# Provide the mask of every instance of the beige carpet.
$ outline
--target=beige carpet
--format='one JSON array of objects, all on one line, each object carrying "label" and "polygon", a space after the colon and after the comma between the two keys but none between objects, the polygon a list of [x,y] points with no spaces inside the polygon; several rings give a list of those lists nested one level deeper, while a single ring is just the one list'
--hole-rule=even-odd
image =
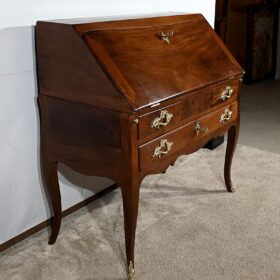
[{"label": "beige carpet", "polygon": [[[136,247],[136,270],[138,280],[176,280],[224,280],[228,279],[261,280],[280,279],[280,155],[266,152],[245,146],[238,146],[233,165],[233,179],[237,190],[235,194],[226,193],[222,176],[223,170],[224,146],[214,151],[202,150],[192,155],[179,158],[174,167],[169,168],[165,175],[156,175],[147,177],[142,184]],[[8,250],[0,255],[0,279],[7,280],[36,279],[60,280],[92,279],[109,280],[126,279],[126,269],[124,265],[124,248],[122,210],[120,191],[117,190],[87,207],[64,219],[61,231],[57,242],[54,246],[47,245],[48,232],[45,230]]]}]

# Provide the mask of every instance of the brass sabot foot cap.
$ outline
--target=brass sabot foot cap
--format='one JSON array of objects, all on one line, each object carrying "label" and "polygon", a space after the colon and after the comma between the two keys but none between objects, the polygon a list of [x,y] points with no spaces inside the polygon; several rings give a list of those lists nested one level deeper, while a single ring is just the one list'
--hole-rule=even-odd
[{"label": "brass sabot foot cap", "polygon": [[135,271],[134,266],[133,268],[133,264],[134,263],[130,262],[128,270],[128,280],[136,280]]},{"label": "brass sabot foot cap", "polygon": [[231,187],[229,191],[229,192],[234,193],[236,191],[235,188]]}]

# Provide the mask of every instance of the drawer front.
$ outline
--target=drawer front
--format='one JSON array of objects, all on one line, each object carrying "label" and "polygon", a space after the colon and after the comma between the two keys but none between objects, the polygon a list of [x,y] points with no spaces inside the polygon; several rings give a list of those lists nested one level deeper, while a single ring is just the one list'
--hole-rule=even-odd
[{"label": "drawer front", "polygon": [[238,113],[238,106],[236,102],[217,110],[202,117],[168,133],[139,147],[139,151],[140,169],[143,170],[150,165],[162,160],[167,157],[176,153],[184,149],[185,146],[196,141],[200,140],[204,137],[214,132],[218,129],[236,120]]},{"label": "drawer front", "polygon": [[237,99],[239,92],[240,85],[240,81],[239,80],[235,80],[226,84],[214,87],[212,93],[212,106],[218,105],[224,103],[231,102]]},{"label": "drawer front", "polygon": [[149,136],[157,137],[175,128],[182,121],[188,118],[207,110],[207,109],[211,108],[211,88],[206,90],[202,90],[191,94],[188,94],[186,98],[182,99],[176,103],[140,117],[139,119],[138,134],[138,138],[142,139]]},{"label": "drawer front", "polygon": [[175,124],[181,120],[181,116],[182,104],[183,103],[179,102],[169,106],[161,108],[161,109],[145,115],[140,117],[139,119],[138,134],[138,138],[141,139],[149,135],[153,135],[154,134],[158,135],[163,134],[169,131],[173,128]]}]

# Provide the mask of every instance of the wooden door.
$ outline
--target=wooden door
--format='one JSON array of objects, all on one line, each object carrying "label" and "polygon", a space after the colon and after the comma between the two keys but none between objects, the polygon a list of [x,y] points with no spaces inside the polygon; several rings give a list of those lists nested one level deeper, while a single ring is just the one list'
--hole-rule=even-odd
[{"label": "wooden door", "polygon": [[227,24],[228,8],[229,0],[217,0],[216,2],[215,21],[215,30],[216,32],[222,40],[225,43]]}]

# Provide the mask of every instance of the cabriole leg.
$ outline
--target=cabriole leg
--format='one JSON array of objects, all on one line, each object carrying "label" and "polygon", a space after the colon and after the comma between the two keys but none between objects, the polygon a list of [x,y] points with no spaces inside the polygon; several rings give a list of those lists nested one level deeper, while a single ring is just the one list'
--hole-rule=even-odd
[{"label": "cabriole leg", "polygon": [[125,237],[126,253],[128,269],[128,280],[135,280],[136,278],[135,273],[134,258],[135,236],[137,221],[138,212],[140,184],[135,182],[131,182],[133,183],[121,186],[123,201],[124,221]]},{"label": "cabriole leg", "polygon": [[53,215],[51,229],[51,233],[50,238],[48,243],[51,244],[55,244],[60,229],[61,223],[61,197],[57,171],[57,162],[49,162],[47,161],[42,163],[42,171],[45,183],[45,188],[52,206],[53,211]]},{"label": "cabriole leg", "polygon": [[234,153],[238,139],[239,131],[239,123],[237,123],[237,124],[229,128],[228,135],[227,143],[225,159],[224,170],[224,175],[226,187],[228,192],[235,192],[235,190],[233,186],[232,187],[231,174],[231,169],[232,161]]}]

